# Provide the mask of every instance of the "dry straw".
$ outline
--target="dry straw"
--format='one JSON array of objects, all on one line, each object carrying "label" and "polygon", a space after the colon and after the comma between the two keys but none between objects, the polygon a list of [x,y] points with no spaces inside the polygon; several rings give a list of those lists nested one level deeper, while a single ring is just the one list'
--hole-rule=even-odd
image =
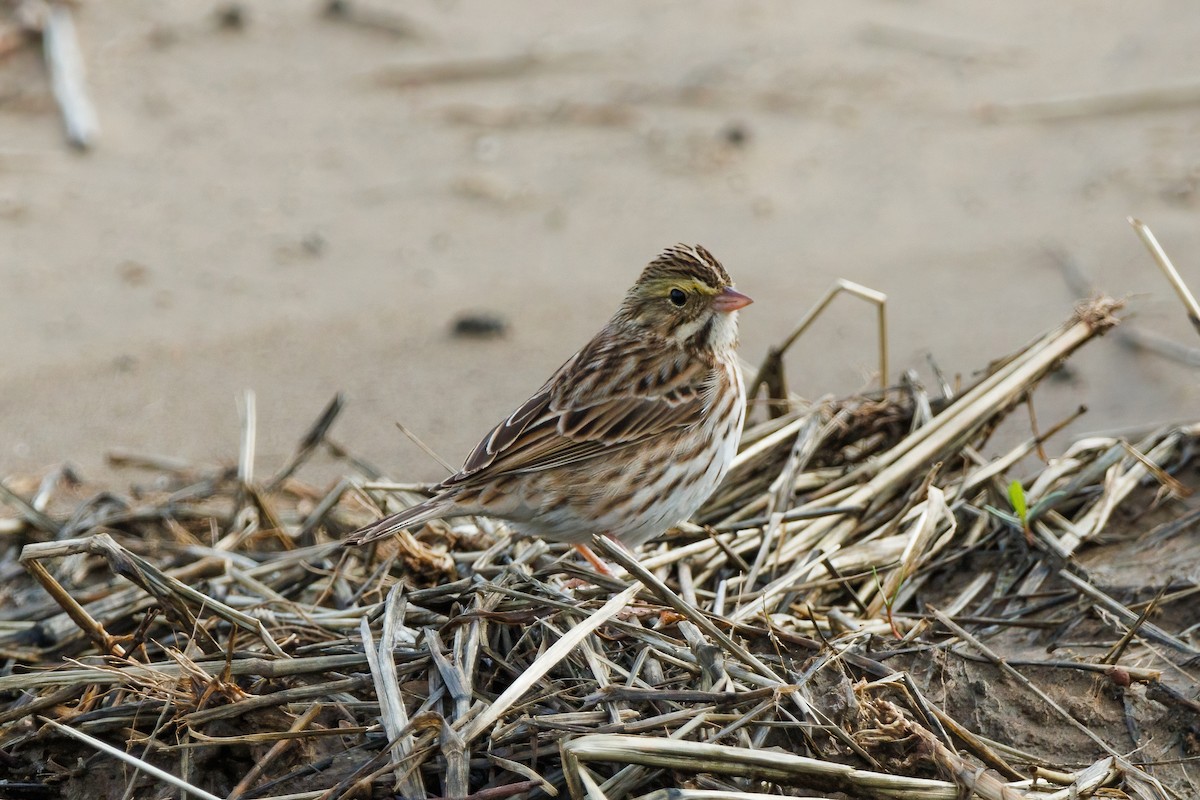
[{"label": "dry straw", "polygon": [[[896,798],[1174,798],[1194,795],[1196,762],[1181,744],[1197,722],[1197,586],[1165,578],[1150,602],[1091,573],[1078,559],[1131,514],[1157,513],[1163,520],[1133,540],[1139,548],[1178,543],[1198,517],[1186,466],[1200,439],[1198,424],[1163,426],[1130,439],[1094,435],[1045,461],[1031,459],[1053,430],[984,457],[987,440],[1007,414],[1023,407],[1037,384],[1080,347],[1116,325],[1120,302],[1095,297],[1059,326],[988,368],[959,392],[938,375],[941,393],[931,395],[912,377],[872,395],[807,405],[787,392],[779,348],[768,358],[753,389],[765,391],[731,476],[696,521],[634,559],[605,540],[596,541],[621,577],[594,575],[557,547],[516,539],[487,519],[437,523],[362,551],[342,551],[337,540],[384,509],[414,502],[422,487],[394,484],[329,436],[342,404],[331,402],[277,475],[256,474],[254,395],[246,394],[237,469],[209,469],[171,459],[120,452],[120,463],[150,471],[151,483],[124,495],[86,493],[59,470],[40,482],[11,479],[0,495],[10,515],[0,638],[0,753],[9,790],[72,796],[291,798],[398,797],[746,800],[767,796]],[[320,452],[340,458],[348,475],[322,492],[295,477]],[[1062,636],[1085,636],[1102,646],[1071,650]],[[1125,720],[1148,729],[1146,738],[1131,743]],[[1049,747],[1057,738],[1072,743],[1069,755]],[[1139,701],[1162,711],[1139,717]],[[1068,650],[1047,656],[1046,639]]]}]

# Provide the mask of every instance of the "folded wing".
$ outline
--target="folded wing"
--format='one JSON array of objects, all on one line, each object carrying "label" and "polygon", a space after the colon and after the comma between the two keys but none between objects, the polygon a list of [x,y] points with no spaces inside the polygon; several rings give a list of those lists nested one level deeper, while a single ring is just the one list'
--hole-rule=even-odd
[{"label": "folded wing", "polygon": [[636,368],[656,350],[654,360],[663,360],[662,342],[618,349],[610,342],[598,341],[568,361],[541,389],[489,433],[467,459],[462,470],[442,484],[446,487],[488,479],[503,473],[525,473],[554,468],[585,460],[606,452],[698,424],[702,418],[714,372],[712,366],[681,353],[660,372],[647,374]]}]

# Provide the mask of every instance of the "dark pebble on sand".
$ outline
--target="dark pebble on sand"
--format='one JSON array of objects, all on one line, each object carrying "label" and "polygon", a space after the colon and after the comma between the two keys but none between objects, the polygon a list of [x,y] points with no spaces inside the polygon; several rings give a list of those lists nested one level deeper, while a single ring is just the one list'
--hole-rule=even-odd
[{"label": "dark pebble on sand", "polygon": [[452,333],[455,337],[464,338],[486,339],[503,337],[507,332],[509,326],[507,320],[497,314],[489,312],[464,312],[458,316],[453,325]]}]

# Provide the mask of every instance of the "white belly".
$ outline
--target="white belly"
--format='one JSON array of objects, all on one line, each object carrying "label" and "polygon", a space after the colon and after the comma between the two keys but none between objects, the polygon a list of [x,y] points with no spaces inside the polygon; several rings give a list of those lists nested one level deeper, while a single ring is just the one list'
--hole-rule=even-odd
[{"label": "white belly", "polygon": [[[520,532],[551,540],[585,544],[594,535],[611,535],[632,549],[691,517],[711,495],[727,472],[736,454],[745,414],[745,402],[740,373],[735,365],[730,374],[737,393],[729,402],[734,402],[736,413],[719,414],[701,423],[720,425],[712,437],[714,445],[697,457],[683,458],[682,454],[694,449],[695,437],[687,436],[658,453],[643,451],[642,468],[635,472],[620,466],[628,463],[627,452],[617,451],[608,457],[608,463],[581,464],[574,484],[590,487],[588,493],[571,503],[557,507],[552,503],[530,502],[523,504],[525,511],[513,514],[509,519]],[[607,471],[603,479],[596,480],[596,470]]]}]

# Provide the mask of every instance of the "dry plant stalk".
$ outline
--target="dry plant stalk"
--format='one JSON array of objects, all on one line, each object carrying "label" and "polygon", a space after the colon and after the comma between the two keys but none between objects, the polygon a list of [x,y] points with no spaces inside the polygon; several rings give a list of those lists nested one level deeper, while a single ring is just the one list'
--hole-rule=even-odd
[{"label": "dry plant stalk", "polygon": [[[0,747],[11,776],[32,786],[81,781],[47,767],[76,757],[79,743],[129,761],[134,771],[115,780],[99,769],[89,777],[93,794],[161,794],[166,783],[194,796],[265,798],[404,796],[498,800],[541,796],[721,800],[837,791],[870,798],[1164,798],[1186,785],[1186,764],[1160,749],[1200,711],[1186,687],[1194,678],[1195,587],[1178,581],[1159,591],[1151,608],[1076,561],[1134,510],[1158,505],[1187,520],[1188,457],[1200,441],[1200,425],[1168,427],[1131,443],[1107,436],[1084,440],[1014,482],[1014,472],[1046,439],[1039,434],[992,459],[980,455],[992,430],[1054,366],[1114,323],[1118,302],[1099,298],[953,396],[930,396],[913,378],[875,395],[800,406],[774,371],[775,416],[748,427],[735,469],[698,519],[636,560],[600,539],[595,545],[627,573],[619,580],[587,571],[558,546],[522,541],[487,519],[440,523],[364,550],[342,551],[337,540],[419,485],[393,483],[329,436],[343,403],[335,397],[273,476],[259,478],[253,395],[247,395],[237,468],[210,468],[152,454],[114,456],[155,474],[156,482],[127,496],[91,495],[64,482],[11,482],[0,490],[9,532],[7,603],[0,611],[0,648],[11,665],[0,677]],[[1006,690],[1012,710],[1041,704],[1062,683],[1073,687],[1066,700],[1052,697],[1057,736],[1076,736],[1069,761],[997,741],[985,715],[952,690],[975,682]],[[1081,695],[1111,705],[1100,684],[1153,697],[1177,716],[1136,751],[1145,767],[1110,755],[1130,750],[1123,727],[1096,727],[1064,702]],[[1055,660],[1006,655],[1016,636],[1089,623],[1106,647]],[[307,459],[322,452],[342,460],[348,474],[322,490],[301,481]],[[1170,526],[1152,530],[1150,542],[1182,542]]]}]

